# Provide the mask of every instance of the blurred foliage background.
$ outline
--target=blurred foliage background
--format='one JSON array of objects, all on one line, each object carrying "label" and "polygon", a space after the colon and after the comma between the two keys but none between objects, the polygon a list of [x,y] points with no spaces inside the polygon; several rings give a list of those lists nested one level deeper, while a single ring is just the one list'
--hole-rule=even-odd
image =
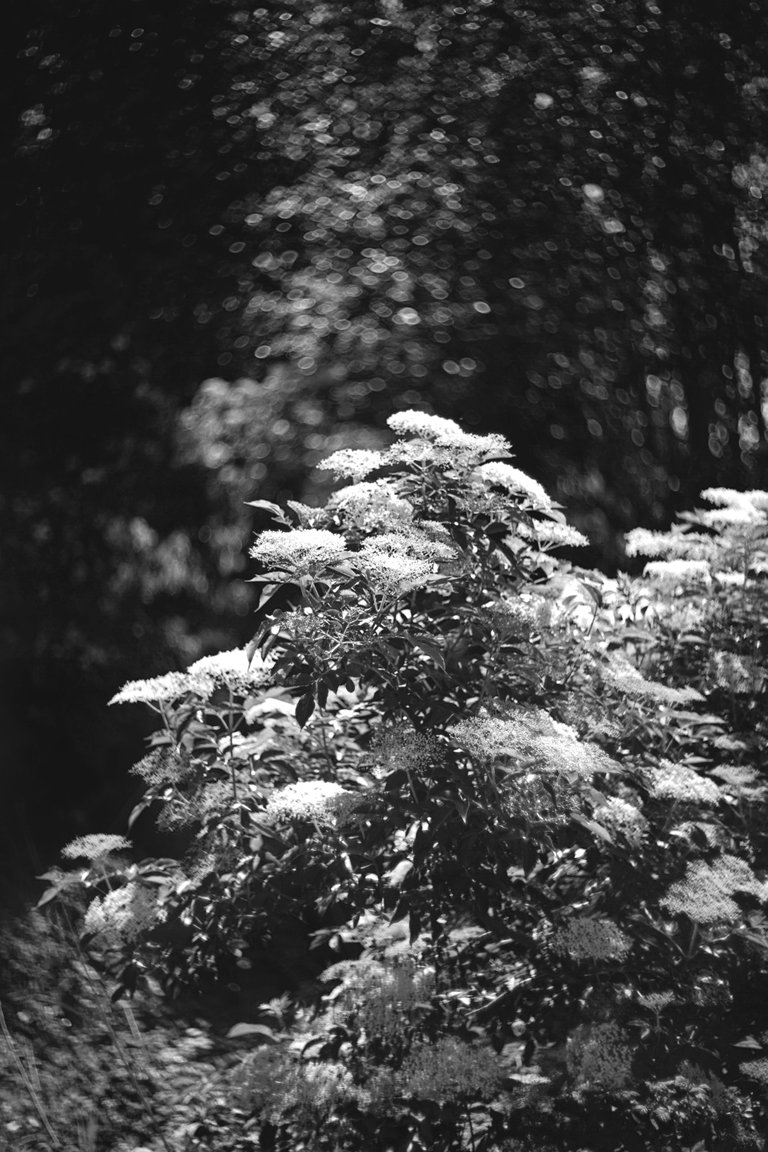
[{"label": "blurred foliage background", "polygon": [[624,562],[620,533],[636,525],[663,526],[706,485],[768,488],[768,147],[768,26],[761,0],[519,0],[356,0],[352,3],[288,0],[247,8],[234,0],[17,0],[17,31],[5,77],[4,115],[13,159],[2,178],[2,325],[0,702],[5,770],[3,902],[10,903],[64,840],[93,827],[122,831],[131,800],[124,769],[142,752],[139,720],[105,711],[106,701],[126,678],[155,674],[250,638],[247,544],[255,521],[244,500],[319,496],[310,468],[327,451],[386,443],[385,417],[399,407],[423,407],[512,439],[520,466],[540,480],[593,542],[585,561],[609,571]]}]

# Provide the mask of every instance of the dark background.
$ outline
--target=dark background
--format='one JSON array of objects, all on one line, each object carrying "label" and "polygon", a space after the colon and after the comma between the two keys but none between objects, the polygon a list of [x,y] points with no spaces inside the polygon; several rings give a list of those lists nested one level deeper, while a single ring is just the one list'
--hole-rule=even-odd
[{"label": "dark background", "polygon": [[386,416],[399,407],[424,407],[511,439],[520,465],[543,483],[593,543],[581,560],[611,571],[624,563],[620,533],[638,524],[663,527],[707,485],[766,488],[768,217],[768,25],[762,0],[632,0],[433,3],[429,0],[288,1],[249,9],[230,0],[31,0],[15,4],[17,27],[3,81],[9,159],[2,181],[0,709],[4,782],[1,904],[11,907],[35,891],[31,879],[74,834],[123,830],[135,787],[126,773],[151,725],[132,708],[106,709],[106,701],[126,679],[157,674],[250,638],[247,549],[253,524],[244,499],[320,498],[325,490],[311,475],[312,464],[336,447],[384,444]]}]

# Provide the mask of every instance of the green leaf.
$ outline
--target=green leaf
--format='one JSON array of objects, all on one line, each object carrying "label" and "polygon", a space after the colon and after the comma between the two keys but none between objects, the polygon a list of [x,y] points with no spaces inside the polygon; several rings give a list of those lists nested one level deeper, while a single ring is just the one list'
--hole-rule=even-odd
[{"label": "green leaf", "polygon": [[226,1034],[226,1039],[235,1039],[249,1037],[260,1037],[268,1043],[277,1043],[277,1039],[274,1034],[273,1030],[265,1025],[253,1023],[242,1022],[234,1025],[230,1028]]},{"label": "green leaf", "polygon": [[300,727],[304,727],[313,713],[315,708],[315,699],[311,691],[300,697],[296,705],[295,713],[295,717]]}]

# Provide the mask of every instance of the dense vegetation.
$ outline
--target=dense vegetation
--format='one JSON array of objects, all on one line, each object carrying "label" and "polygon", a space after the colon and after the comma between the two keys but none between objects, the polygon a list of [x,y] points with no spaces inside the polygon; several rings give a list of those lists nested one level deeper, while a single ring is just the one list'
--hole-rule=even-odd
[{"label": "dense vegetation", "polygon": [[[31,1000],[15,991],[4,1027],[6,1065],[27,1087],[26,1107],[0,1099],[5,1127],[30,1147],[224,1149],[625,1152],[763,1148],[762,1096],[768,1076],[765,784],[768,493],[711,487],[670,532],[632,531],[627,550],[649,558],[642,578],[611,579],[554,557],[585,542],[540,485],[513,464],[502,436],[469,433],[445,418],[404,410],[388,419],[396,440],[383,451],[344,448],[320,466],[345,482],[323,505],[264,506],[272,521],[254,541],[260,624],[252,645],[122,686],[112,703],[150,706],[158,725],[135,769],[161,829],[187,833],[183,852],[141,860],[123,835],[87,834],[64,847],[69,866],[50,868],[42,906],[52,911],[50,963],[63,993],[52,1007],[54,980]],[[106,1062],[83,1005],[98,996]],[[29,1027],[48,1007],[47,1048]],[[179,1018],[192,1010],[199,1018],[181,1037]],[[66,926],[71,952],[53,945]],[[117,1051],[131,1074],[113,1071]]]},{"label": "dense vegetation", "polygon": [[638,524],[662,526],[709,484],[765,488],[765,369],[766,25],[760,0],[617,0],[603,4],[356,0],[352,5],[296,0],[244,8],[234,0],[30,0],[19,8],[5,107],[16,157],[3,186],[3,459],[2,694],[9,769],[20,802],[7,821],[14,862],[29,854],[17,829],[48,850],[56,845],[62,808],[72,836],[93,818],[116,823],[131,798],[117,786],[141,738],[130,719],[102,723],[102,703],[125,678],[159,671],[248,638],[245,544],[252,526],[244,499],[310,498],[308,470],[327,449],[383,442],[386,415],[399,407],[422,406],[504,434],[590,538],[589,561],[610,570],[622,561],[621,532]]}]

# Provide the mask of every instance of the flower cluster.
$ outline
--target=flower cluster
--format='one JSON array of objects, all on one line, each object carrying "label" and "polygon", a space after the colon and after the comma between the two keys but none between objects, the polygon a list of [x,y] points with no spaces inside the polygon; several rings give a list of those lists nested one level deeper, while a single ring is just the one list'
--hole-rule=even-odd
[{"label": "flower cluster", "polygon": [[628,696],[643,699],[671,707],[699,702],[703,699],[699,692],[692,688],[674,688],[648,679],[626,658],[618,654],[613,654],[602,669],[602,677],[610,686]]},{"label": "flower cluster", "polygon": [[586,536],[570,525],[551,520],[535,521],[531,526],[518,525],[518,531],[533,542],[539,549],[544,550],[559,547],[581,547],[586,546],[590,543]]},{"label": "flower cluster", "polygon": [[501,599],[484,608],[484,614],[500,637],[505,638],[515,636],[528,636],[542,625],[547,607],[544,601],[539,600],[535,602],[519,597],[514,600]]},{"label": "flower cluster", "polygon": [[402,530],[374,535],[365,540],[360,550],[353,558],[355,566],[363,573],[373,588],[381,595],[395,595],[424,583],[435,574],[435,567],[438,563],[454,560],[456,556],[455,548],[423,532],[403,527]]},{"label": "flower cluster", "polygon": [[577,1085],[584,1087],[598,1087],[609,1091],[623,1089],[631,1077],[632,1054],[624,1033],[615,1022],[580,1026],[569,1040],[567,1056],[569,1069]]},{"label": "flower cluster", "polygon": [[61,851],[62,856],[67,859],[74,859],[83,858],[93,861],[102,859],[113,852],[132,848],[131,841],[121,835],[98,834],[91,834],[76,838],[65,846]]},{"label": "flower cluster", "polygon": [[712,653],[709,663],[709,671],[712,678],[718,686],[736,695],[747,694],[761,691],[765,678],[765,672],[757,662],[739,654],[720,650]]},{"label": "flower cluster", "polygon": [[624,959],[631,949],[631,942],[612,920],[606,919],[579,917],[571,919],[555,933],[552,939],[552,946],[556,951],[564,953],[577,962]]},{"label": "flower cluster", "polygon": [[363,532],[372,532],[394,527],[408,525],[413,519],[413,508],[409,502],[396,494],[389,483],[383,479],[372,482],[363,482],[341,488],[332,495],[327,506],[329,510],[337,513],[347,527]]},{"label": "flower cluster", "polygon": [[501,488],[509,494],[527,499],[536,509],[545,511],[552,509],[552,502],[542,486],[522,471],[508,464],[501,462],[493,461],[479,465],[475,473],[488,484]]},{"label": "flower cluster", "polygon": [[203,657],[188,668],[188,673],[193,676],[199,676],[209,681],[216,687],[224,687],[239,694],[246,694],[269,682],[269,662],[264,660],[256,653],[250,662],[246,650],[242,648]]},{"label": "flower cluster", "polygon": [[757,772],[751,767],[740,765],[724,765],[712,770],[712,774],[722,781],[725,787],[730,790],[748,795],[754,795],[766,789],[766,784]]},{"label": "flower cluster", "polygon": [[416,1042],[404,1061],[398,1077],[403,1094],[414,1098],[442,1103],[462,1097],[475,1100],[492,1098],[498,1090],[505,1071],[492,1049],[469,1044],[450,1036],[444,1036],[433,1042]]},{"label": "flower cluster", "polygon": [[764,901],[768,894],[765,883],[758,880],[745,861],[725,854],[716,859],[711,866],[701,859],[689,864],[684,878],[671,885],[662,902],[672,913],[683,913],[692,920],[702,923],[736,920],[740,915],[740,910],[732,895],[737,892],[750,894]]},{"label": "flower cluster", "polygon": [[110,699],[109,704],[126,703],[146,703],[152,705],[159,705],[176,702],[189,692],[204,698],[210,694],[213,686],[211,681],[203,675],[178,672],[170,672],[152,679],[131,681],[127,683]]},{"label": "flower cluster", "polygon": [[683,585],[688,584],[709,584],[711,580],[711,571],[709,562],[701,559],[672,559],[668,560],[651,561],[645,565],[644,574],[647,578],[655,580],[663,584]]},{"label": "flower cluster", "polygon": [[[464,432],[454,421],[418,411],[410,410],[394,414],[388,418],[387,424],[398,437],[410,436],[430,442],[438,447],[459,450],[465,450],[478,455],[509,455],[512,449],[505,438],[497,434],[479,435]],[[392,463],[399,459],[400,446],[396,445],[386,456]]]},{"label": "flower cluster", "polygon": [[326,980],[341,978],[342,982],[332,994],[331,1018],[342,1022],[353,1017],[357,1030],[363,1031],[367,1037],[390,1041],[407,1034],[410,1015],[415,1007],[428,1001],[434,990],[434,970],[430,968],[419,968],[411,957],[406,956],[396,963],[384,964],[365,958],[355,961],[344,961],[329,968],[322,976]]},{"label": "flower cluster", "polygon": [[596,821],[611,831],[619,833],[632,843],[639,843],[647,826],[647,821],[640,810],[634,805],[618,797],[610,797],[596,807],[593,814]]},{"label": "flower cluster", "polygon": [[643,556],[663,558],[670,560],[706,560],[714,555],[715,547],[712,538],[704,534],[679,530],[667,532],[658,532],[636,527],[625,536],[625,547],[628,557]]},{"label": "flower cluster", "polygon": [[175,785],[192,774],[194,770],[189,758],[183,750],[167,747],[160,747],[152,750],[130,769],[134,774],[138,775],[147,783],[152,786]]},{"label": "flower cluster", "polygon": [[720,788],[713,781],[699,775],[690,767],[664,760],[658,769],[650,769],[651,784],[650,793],[655,799],[695,804],[713,805],[718,803],[721,798]]},{"label": "flower cluster", "polygon": [[98,935],[102,944],[117,945],[134,939],[153,926],[159,920],[159,909],[154,892],[145,886],[132,882],[110,891],[104,897],[96,897],[88,907],[84,922],[84,932]]},{"label": "flower cluster", "polygon": [[336,478],[347,478],[356,482],[362,480],[371,473],[379,469],[384,463],[382,454],[374,450],[360,449],[341,449],[317,464],[319,469],[333,472]]},{"label": "flower cluster", "polygon": [[434,737],[426,733],[418,732],[404,723],[383,726],[376,733],[372,742],[371,751],[375,762],[374,775],[382,777],[397,769],[404,769],[410,772],[417,772],[428,767],[438,753],[439,747]]},{"label": "flower cluster", "polygon": [[546,772],[563,772],[588,778],[610,759],[597,746],[580,741],[576,732],[571,726],[556,721],[543,710],[518,708],[503,716],[483,715],[460,721],[451,728],[451,736],[473,756],[482,759],[512,758],[527,767]]},{"label": "flower cluster", "polygon": [[342,824],[349,814],[363,802],[363,795],[345,789],[338,784],[319,780],[307,780],[290,784],[274,792],[269,799],[263,815],[267,820],[282,821],[301,820],[329,826]]},{"label": "flower cluster", "polygon": [[738,1067],[742,1073],[749,1078],[757,1081],[768,1088],[768,1060],[764,1057],[756,1060],[741,1062]]},{"label": "flower cluster", "polygon": [[251,548],[250,555],[267,568],[290,571],[296,575],[308,574],[320,570],[341,559],[347,551],[347,544],[344,537],[325,529],[309,528],[296,528],[286,532],[270,530],[261,533],[256,544]]}]

